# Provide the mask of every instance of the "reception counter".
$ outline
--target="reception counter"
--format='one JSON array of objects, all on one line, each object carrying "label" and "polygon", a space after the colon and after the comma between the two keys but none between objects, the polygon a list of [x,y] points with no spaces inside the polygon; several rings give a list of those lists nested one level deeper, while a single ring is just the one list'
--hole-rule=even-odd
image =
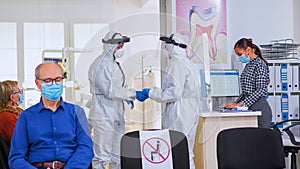
[{"label": "reception counter", "polygon": [[261,115],[261,111],[257,111],[253,112],[228,112],[224,113],[216,112],[201,113],[199,116],[199,122],[197,128],[196,138],[195,142],[194,151],[195,155],[194,158],[196,169],[217,169],[217,153],[216,146],[217,136],[219,132],[225,129],[231,128],[244,127],[257,127],[257,116]]}]

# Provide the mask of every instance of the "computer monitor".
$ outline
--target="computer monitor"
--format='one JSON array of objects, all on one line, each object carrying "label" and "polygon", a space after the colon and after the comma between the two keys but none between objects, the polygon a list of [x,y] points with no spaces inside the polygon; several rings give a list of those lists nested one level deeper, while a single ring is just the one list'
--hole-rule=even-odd
[{"label": "computer monitor", "polygon": [[238,70],[211,70],[210,73],[210,86],[211,96],[214,97],[230,97],[239,96],[240,92],[239,81],[239,74]]}]

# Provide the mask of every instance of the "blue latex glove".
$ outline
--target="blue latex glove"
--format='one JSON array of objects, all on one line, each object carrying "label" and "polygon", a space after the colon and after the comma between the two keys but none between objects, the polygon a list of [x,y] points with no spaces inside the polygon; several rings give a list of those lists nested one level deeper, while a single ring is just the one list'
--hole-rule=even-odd
[{"label": "blue latex glove", "polygon": [[131,105],[131,109],[135,108],[134,107],[134,101],[132,101],[126,100],[127,104],[130,105]]},{"label": "blue latex glove", "polygon": [[150,88],[145,88],[144,87],[143,92],[147,97],[149,97],[149,94]]},{"label": "blue latex glove", "polygon": [[136,99],[140,101],[141,102],[142,102],[148,98],[147,94],[146,96],[142,91],[136,91]]}]

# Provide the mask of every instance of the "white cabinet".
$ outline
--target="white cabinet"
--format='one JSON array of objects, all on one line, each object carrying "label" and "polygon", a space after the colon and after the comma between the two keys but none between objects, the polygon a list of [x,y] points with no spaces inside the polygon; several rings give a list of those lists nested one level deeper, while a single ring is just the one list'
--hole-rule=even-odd
[{"label": "white cabinet", "polygon": [[277,122],[290,119],[299,119],[299,108],[300,102],[299,98],[300,94],[299,87],[299,72],[300,60],[293,59],[287,59],[283,60],[268,60],[270,73],[270,82],[268,88],[268,98],[270,105],[272,109],[272,122]]}]

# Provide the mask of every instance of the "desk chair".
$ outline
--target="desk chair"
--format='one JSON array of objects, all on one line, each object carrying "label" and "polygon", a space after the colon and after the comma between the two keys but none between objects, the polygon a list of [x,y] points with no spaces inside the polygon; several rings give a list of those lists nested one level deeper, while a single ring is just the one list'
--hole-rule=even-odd
[{"label": "desk chair", "polygon": [[288,157],[288,154],[291,153],[291,169],[297,169],[297,165],[296,154],[300,149],[300,119],[290,119],[292,120],[287,120],[279,122],[273,125],[272,128],[273,128],[280,132],[279,126],[283,126],[282,131],[282,138],[285,152],[285,156]]},{"label": "desk chair", "polygon": [[282,139],[280,133],[274,130],[265,128],[259,128],[250,127],[246,128],[238,128],[226,129],[220,132],[217,137],[217,154],[218,168],[221,169],[281,169],[285,168],[284,153],[284,148],[282,143]]},{"label": "desk chair", "polygon": [[9,169],[8,162],[8,157],[9,153],[8,146],[4,139],[3,139],[1,135],[0,136],[0,168],[3,169]]},{"label": "desk chair", "polygon": [[[140,138],[139,131],[135,131],[127,133],[122,137],[121,142],[121,169],[142,169],[142,159],[141,155]],[[171,146],[173,166],[173,169],[189,169],[189,160],[188,143],[186,138],[185,135],[180,132],[169,130]]]}]

